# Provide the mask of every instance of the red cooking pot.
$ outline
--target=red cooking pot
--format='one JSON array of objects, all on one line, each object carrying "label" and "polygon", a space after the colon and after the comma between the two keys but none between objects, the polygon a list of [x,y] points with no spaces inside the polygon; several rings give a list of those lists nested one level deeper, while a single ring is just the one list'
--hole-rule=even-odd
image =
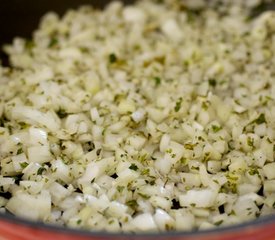
[{"label": "red cooking pot", "polygon": [[51,239],[58,240],[129,240],[127,239],[136,240],[147,239],[153,240],[157,239],[170,240],[275,240],[275,216],[264,217],[251,222],[228,227],[209,230],[186,232],[178,232],[155,234],[125,234],[115,233],[95,232],[67,229],[63,227],[52,226],[41,223],[36,223],[3,214],[0,214],[0,240],[47,240]]},{"label": "red cooking pot", "polygon": [[[84,231],[69,229],[63,227],[48,225],[38,222],[33,222],[15,217],[11,215],[0,213],[0,240],[47,240],[51,239],[58,240],[71,240],[75,239],[82,240],[99,240],[108,239],[112,240],[133,239],[153,239],[180,240],[227,240],[231,239],[238,240],[275,240],[275,217],[274,215],[261,218],[250,222],[237,225],[209,230],[187,232],[183,232],[140,234],[128,234]],[[41,0],[10,0],[0,2],[0,27],[1,31],[0,38],[0,45],[6,42],[10,42],[14,36],[19,36],[30,37],[31,32],[35,29],[41,16],[48,11],[53,10],[61,14],[69,8],[73,8],[83,4],[92,4],[96,7],[102,7],[109,1],[97,0],[99,1],[85,0],[59,0],[55,1]],[[7,58],[0,50],[0,56],[4,64],[8,64]],[[123,1],[126,3],[131,3],[131,1]]]}]

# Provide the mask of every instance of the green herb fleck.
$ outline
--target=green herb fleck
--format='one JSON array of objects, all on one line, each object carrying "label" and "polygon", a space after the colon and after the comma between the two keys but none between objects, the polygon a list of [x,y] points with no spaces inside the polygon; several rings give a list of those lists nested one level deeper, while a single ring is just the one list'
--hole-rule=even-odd
[{"label": "green herb fleck", "polygon": [[146,153],[138,156],[138,160],[141,162],[143,162],[147,160],[147,154]]},{"label": "green herb fleck", "polygon": [[176,103],[175,107],[174,108],[175,112],[179,112],[179,111],[181,108],[182,100],[184,99],[181,98],[180,97]]},{"label": "green herb fleck", "polygon": [[97,149],[96,151],[96,155],[99,156],[101,154],[102,150],[103,149]]},{"label": "green herb fleck", "polygon": [[250,137],[248,137],[247,140],[247,145],[253,148],[254,146],[254,139]]},{"label": "green herb fleck", "polygon": [[18,124],[19,124],[21,129],[25,129],[28,128],[28,124],[27,124],[23,122],[18,122]]},{"label": "green herb fleck", "polygon": [[95,145],[93,141],[89,141],[83,144],[83,149],[87,151],[88,152],[90,152],[94,150],[95,149]]},{"label": "green herb fleck", "polygon": [[172,149],[170,148],[166,150],[166,153],[172,153]]},{"label": "green herb fleck", "polygon": [[28,163],[27,162],[24,162],[20,163],[21,168],[23,169],[27,167],[28,165]]},{"label": "green herb fleck", "polygon": [[186,165],[188,162],[187,158],[183,157],[180,159],[180,163],[184,165]]},{"label": "green herb fleck", "polygon": [[209,81],[208,81],[210,86],[215,87],[216,87],[217,83],[218,82],[214,79],[209,79]]},{"label": "green herb fleck", "polygon": [[126,201],[126,205],[130,207],[135,209],[138,205],[136,201],[137,200],[131,200],[127,202]]},{"label": "green herb fleck", "polygon": [[108,221],[109,226],[110,225],[114,223],[114,219],[112,219]]},{"label": "green herb fleck", "polygon": [[46,169],[44,167],[40,167],[37,171],[37,175],[42,175],[42,174]]},{"label": "green herb fleck", "polygon": [[77,225],[81,224],[82,220],[80,219],[78,220],[77,221]]},{"label": "green herb fleck", "polygon": [[0,118],[0,127],[4,127],[5,121],[5,120],[4,117]]},{"label": "green herb fleck", "polygon": [[259,172],[257,168],[252,168],[248,171],[249,175],[253,175],[257,174],[258,176]]},{"label": "green herb fleck", "polygon": [[151,197],[147,195],[142,193],[138,193],[141,197],[145,199],[149,199]]},{"label": "green herb fleck", "polygon": [[154,79],[156,87],[157,85],[158,87],[161,83],[161,79],[159,77],[155,77]]},{"label": "green herb fleck", "polygon": [[23,149],[21,148],[17,150],[17,155],[22,154],[23,153]]},{"label": "green herb fleck", "polygon": [[213,125],[212,124],[212,129],[214,133],[220,132],[219,131],[223,128],[221,126]]},{"label": "green herb fleck", "polygon": [[222,224],[223,222],[223,220],[221,220],[219,221],[214,223],[214,225],[218,226]]},{"label": "green herb fleck", "polygon": [[190,143],[186,143],[185,145],[184,143],[184,148],[188,150],[193,150],[195,145],[195,144]]},{"label": "green herb fleck", "polygon": [[109,62],[112,64],[116,62],[117,62],[117,56],[113,53],[109,55]]},{"label": "green herb fleck", "polygon": [[210,159],[211,153],[209,152],[205,152],[204,156],[203,161],[204,162],[208,161]]},{"label": "green herb fleck", "polygon": [[145,168],[147,169],[142,170],[141,175],[148,175],[150,173],[150,169],[149,168]]},{"label": "green herb fleck", "polygon": [[57,113],[57,116],[58,114],[59,118],[63,119],[61,118],[64,118],[68,116],[68,114],[64,109],[60,108]]},{"label": "green herb fleck", "polygon": [[208,110],[209,104],[208,102],[202,102],[202,107],[205,111]]},{"label": "green herb fleck", "polygon": [[13,176],[12,177],[15,181],[16,184],[20,184],[19,183],[22,178],[23,174],[19,174],[21,175]]},{"label": "green herb fleck", "polygon": [[117,190],[120,194],[124,189],[126,187],[122,186],[117,186]]},{"label": "green herb fleck", "polygon": [[191,166],[191,170],[199,170],[199,167]]},{"label": "green herb fleck", "polygon": [[266,123],[265,113],[264,115],[263,113],[261,114],[260,115],[258,118],[253,121],[253,123],[255,123],[259,125],[263,123]]},{"label": "green herb fleck", "polygon": [[137,165],[133,164],[130,164],[132,165],[128,168],[134,171],[137,171],[138,169]]},{"label": "green herb fleck", "polygon": [[53,37],[50,41],[49,45],[47,46],[50,48],[55,47],[58,43],[58,39],[55,37]]},{"label": "green herb fleck", "polygon": [[89,49],[86,47],[80,47],[80,51],[83,53],[89,53]]}]

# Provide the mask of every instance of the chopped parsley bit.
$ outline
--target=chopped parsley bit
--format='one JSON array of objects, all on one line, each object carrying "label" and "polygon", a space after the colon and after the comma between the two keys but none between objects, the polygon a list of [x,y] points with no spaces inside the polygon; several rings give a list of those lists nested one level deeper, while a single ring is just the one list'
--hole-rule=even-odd
[{"label": "chopped parsley bit", "polygon": [[114,223],[115,222],[114,219],[112,219],[108,221],[108,225],[109,223],[110,225]]},{"label": "chopped parsley bit", "polygon": [[187,164],[188,161],[187,158],[183,157],[180,159],[180,163],[184,165]]},{"label": "chopped parsley bit", "polygon": [[253,175],[257,174],[258,176],[259,172],[257,168],[252,168],[248,171],[249,175]]},{"label": "chopped parsley bit", "polygon": [[83,53],[89,53],[89,49],[86,47],[80,47],[80,51]]},{"label": "chopped parsley bit", "polygon": [[237,185],[238,184],[229,182],[228,185],[228,186],[232,193],[235,193],[233,194],[237,193]]},{"label": "chopped parsley bit", "polygon": [[195,144],[190,143],[186,143],[185,145],[184,143],[184,148],[188,150],[193,150],[195,146]]},{"label": "chopped parsley bit", "polygon": [[161,84],[161,79],[159,77],[155,77],[154,79],[155,81],[155,85],[158,86]]},{"label": "chopped parsley bit", "polygon": [[181,108],[182,100],[183,100],[181,96],[176,103],[175,108],[174,107],[175,112],[179,112],[179,111]]},{"label": "chopped parsley bit", "polygon": [[46,169],[44,167],[40,167],[37,171],[37,175],[42,175],[42,174]]},{"label": "chopped parsley bit", "polygon": [[77,223],[78,225],[81,224],[82,220],[80,219],[76,221],[78,222]]},{"label": "chopped parsley bit", "polygon": [[186,68],[190,65],[189,64],[188,60],[184,60],[183,63],[183,64]]},{"label": "chopped parsley bit", "polygon": [[248,137],[247,140],[247,145],[253,148],[254,146],[254,139],[250,137]]},{"label": "chopped parsley bit", "polygon": [[142,155],[140,155],[138,156],[138,160],[141,162],[143,162],[147,160],[147,154],[146,153]]},{"label": "chopped parsley bit", "polygon": [[23,149],[21,148],[17,150],[17,155],[21,154],[22,152],[23,154]]},{"label": "chopped parsley bit", "polygon": [[148,175],[150,173],[150,169],[149,168],[145,168],[147,169],[142,170],[141,175]]},{"label": "chopped parsley bit", "polygon": [[5,120],[3,119],[5,118],[0,118],[0,127],[4,127]]},{"label": "chopped parsley bit", "polygon": [[205,152],[203,160],[203,162],[208,161],[210,159],[211,153],[209,152]]},{"label": "chopped parsley bit", "polygon": [[102,149],[97,149],[96,151],[96,155],[99,156],[101,153]]},{"label": "chopped parsley bit", "polygon": [[124,189],[126,187],[122,186],[117,186],[117,190],[120,194]]},{"label": "chopped parsley bit", "polygon": [[132,165],[128,168],[134,171],[137,171],[138,169],[137,165],[133,164],[130,164]]},{"label": "chopped parsley bit", "polygon": [[166,153],[172,153],[172,149],[170,148],[166,150]]},{"label": "chopped parsley bit", "polygon": [[265,96],[266,100],[269,101],[273,100],[273,98],[269,96]]},{"label": "chopped parsley bit", "polygon": [[218,82],[214,79],[209,79],[208,81],[210,86],[215,87],[216,87],[217,83]]},{"label": "chopped parsley bit", "polygon": [[27,124],[23,122],[18,122],[18,124],[19,124],[21,129],[25,129],[28,128],[28,124]]},{"label": "chopped parsley bit", "polygon": [[68,116],[68,114],[64,109],[60,108],[57,112],[58,117],[60,118],[64,118]]},{"label": "chopped parsley bit", "polygon": [[138,205],[136,201],[137,200],[131,200],[127,202],[126,201],[126,205],[132,208],[136,208]]},{"label": "chopped parsley bit", "polygon": [[214,223],[214,225],[218,226],[222,224],[223,222],[223,220],[221,220],[219,221]]},{"label": "chopped parsley bit", "polygon": [[117,62],[117,56],[113,53],[109,55],[109,62],[112,64],[116,62]]},{"label": "chopped parsley bit", "polygon": [[226,177],[227,177],[228,180],[227,185],[227,189],[231,191],[233,193],[237,193],[237,183],[239,178],[238,177],[238,176],[229,173]]},{"label": "chopped parsley bit", "polygon": [[20,164],[21,168],[23,168],[23,169],[27,167],[28,165],[28,163],[27,162],[23,162],[21,163]]},{"label": "chopped parsley bit", "polygon": [[212,181],[216,183],[219,184],[219,181],[216,179],[215,179]]},{"label": "chopped parsley bit", "polygon": [[208,110],[209,105],[208,102],[202,102],[202,107],[205,111]]},{"label": "chopped parsley bit", "polygon": [[250,124],[252,124],[257,123],[255,124],[259,125],[263,123],[267,123],[266,122],[265,114],[261,113],[259,117],[251,122]]},{"label": "chopped parsley bit", "polygon": [[228,214],[230,215],[234,215],[235,217],[236,214],[234,210],[233,210]]},{"label": "chopped parsley bit", "polygon": [[145,194],[139,193],[138,193],[141,197],[145,199],[149,199],[151,197]]},{"label": "chopped parsley bit", "polygon": [[53,37],[50,41],[49,45],[47,46],[50,48],[55,47],[58,43],[58,39],[55,37]]},{"label": "chopped parsley bit", "polygon": [[214,133],[220,132],[219,131],[223,128],[221,126],[213,125],[212,124],[212,129]]},{"label": "chopped parsley bit", "polygon": [[198,140],[201,141],[205,142],[205,140],[202,136],[198,136]]},{"label": "chopped parsley bit", "polygon": [[88,152],[90,152],[94,150],[95,149],[95,145],[94,142],[90,141],[87,142],[83,144],[83,149],[84,149]]},{"label": "chopped parsley bit", "polygon": [[19,174],[21,175],[13,176],[12,175],[13,180],[14,178],[15,184],[19,185],[20,181],[22,178],[23,174]]}]

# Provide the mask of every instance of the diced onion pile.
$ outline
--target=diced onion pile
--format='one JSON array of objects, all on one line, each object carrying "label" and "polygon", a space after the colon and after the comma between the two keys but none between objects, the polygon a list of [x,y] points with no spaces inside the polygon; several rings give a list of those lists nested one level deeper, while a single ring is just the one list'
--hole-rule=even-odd
[{"label": "diced onion pile", "polygon": [[96,10],[89,6],[69,11],[61,18],[55,13],[47,13],[31,40],[16,38],[12,44],[5,47],[11,62],[11,67],[0,67],[0,212],[9,212],[17,216],[52,224],[95,231],[136,232],[181,231],[198,230],[241,223],[275,212],[275,165],[274,158],[275,110],[275,12],[268,11],[255,18],[250,18],[250,12],[260,1],[221,1],[185,0],[148,1],[144,0],[128,6],[114,1],[103,10]]}]

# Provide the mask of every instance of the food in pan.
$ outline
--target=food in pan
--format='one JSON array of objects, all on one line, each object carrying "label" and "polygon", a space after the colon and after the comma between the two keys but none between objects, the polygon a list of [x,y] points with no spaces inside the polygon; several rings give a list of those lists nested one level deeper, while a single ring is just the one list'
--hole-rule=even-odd
[{"label": "food in pan", "polygon": [[62,17],[50,12],[42,20],[32,39],[15,38],[13,44],[4,47],[10,59],[10,67],[0,67],[0,201],[1,211],[32,220],[58,225],[95,231],[130,232],[199,230],[241,223],[274,213],[275,203],[275,170],[274,153],[275,121],[275,13],[266,12],[255,18],[250,18],[250,10],[258,1],[220,1],[219,5],[211,1],[145,1],[126,6],[118,2],[112,2],[103,10],[96,10],[89,6],[69,11]]}]

